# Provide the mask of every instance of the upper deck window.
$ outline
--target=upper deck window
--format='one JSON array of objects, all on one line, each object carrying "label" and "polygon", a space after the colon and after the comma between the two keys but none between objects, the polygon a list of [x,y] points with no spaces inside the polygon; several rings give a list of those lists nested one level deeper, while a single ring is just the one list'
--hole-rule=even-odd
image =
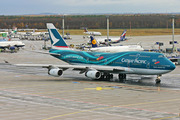
[{"label": "upper deck window", "polygon": [[158,58],[162,58],[166,56],[163,55],[159,55]]}]

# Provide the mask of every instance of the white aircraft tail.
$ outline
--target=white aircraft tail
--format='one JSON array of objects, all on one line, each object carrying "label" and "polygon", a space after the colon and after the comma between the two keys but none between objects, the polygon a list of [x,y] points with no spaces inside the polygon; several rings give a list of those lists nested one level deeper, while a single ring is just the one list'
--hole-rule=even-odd
[{"label": "white aircraft tail", "polygon": [[47,23],[47,27],[49,34],[49,35],[51,42],[52,47],[54,47],[60,49],[65,49],[70,48],[68,46],[59,33],[55,27],[52,23]]}]

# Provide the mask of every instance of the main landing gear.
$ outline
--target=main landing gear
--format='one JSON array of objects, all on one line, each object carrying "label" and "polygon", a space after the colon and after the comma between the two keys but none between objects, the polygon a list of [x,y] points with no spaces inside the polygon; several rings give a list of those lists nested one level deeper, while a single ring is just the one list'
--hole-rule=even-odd
[{"label": "main landing gear", "polygon": [[157,84],[161,82],[160,77],[163,75],[157,75],[157,77],[155,81],[156,83]]},{"label": "main landing gear", "polygon": [[118,76],[120,81],[124,81],[122,80],[126,79],[126,74],[119,74]]},{"label": "main landing gear", "polygon": [[[108,80],[113,79],[113,74],[109,74],[103,73],[105,74],[102,74],[100,78],[97,80],[103,80],[110,81]],[[120,74],[118,75],[119,81],[120,81],[124,82],[122,81],[126,79],[126,74]]]},{"label": "main landing gear", "polygon": [[100,78],[97,80],[105,80],[110,81],[108,80],[113,79],[113,74],[102,74]]}]

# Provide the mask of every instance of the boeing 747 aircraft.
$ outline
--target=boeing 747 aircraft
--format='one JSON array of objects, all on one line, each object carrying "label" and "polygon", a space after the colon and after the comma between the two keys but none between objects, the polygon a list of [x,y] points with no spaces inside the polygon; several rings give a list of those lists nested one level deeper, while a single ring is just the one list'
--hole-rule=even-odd
[{"label": "boeing 747 aircraft", "polygon": [[15,64],[18,66],[27,66],[34,67],[38,66],[49,69],[48,70],[48,74],[52,76],[58,77],[62,75],[64,71],[68,69],[69,68],[73,68],[73,70],[78,70],[80,74],[85,73],[85,76],[92,79],[108,79],[113,78],[113,74],[119,74],[119,79],[125,79],[127,74],[151,75],[157,75],[156,83],[160,83],[160,76],[169,72],[170,72],[175,69],[175,65],[161,53],[148,52],[136,51],[124,52],[110,53],[96,52],[92,52],[80,51],[69,48],[68,46],[62,38],[55,27],[52,23],[47,23],[47,26],[52,46],[52,49],[49,50],[49,54],[56,58],[68,63],[70,64],[68,65],[53,65],[31,64]]}]

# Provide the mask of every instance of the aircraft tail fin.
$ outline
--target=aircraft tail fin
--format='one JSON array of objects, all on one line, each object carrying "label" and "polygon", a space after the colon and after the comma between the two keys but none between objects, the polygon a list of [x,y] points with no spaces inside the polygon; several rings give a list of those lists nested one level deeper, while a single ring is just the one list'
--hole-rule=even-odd
[{"label": "aircraft tail fin", "polygon": [[59,33],[55,27],[52,23],[47,23],[47,30],[48,28],[49,35],[51,42],[52,47],[54,47],[60,49],[65,49],[69,48],[65,41],[64,40]]},{"label": "aircraft tail fin", "polygon": [[13,32],[11,33],[16,33],[17,31],[17,27],[14,26],[13,28]]},{"label": "aircraft tail fin", "polygon": [[126,34],[126,30],[124,30],[120,37],[121,38],[123,38],[124,39]]},{"label": "aircraft tail fin", "polygon": [[84,32],[88,32],[87,28],[84,28]]},{"label": "aircraft tail fin", "polygon": [[125,38],[126,32],[126,30],[124,30],[119,39],[111,43],[119,43],[120,41],[124,41],[128,39]]},{"label": "aircraft tail fin", "polygon": [[90,36],[91,40],[92,48],[97,47],[98,47],[98,43],[96,39],[95,40],[93,36]]}]

